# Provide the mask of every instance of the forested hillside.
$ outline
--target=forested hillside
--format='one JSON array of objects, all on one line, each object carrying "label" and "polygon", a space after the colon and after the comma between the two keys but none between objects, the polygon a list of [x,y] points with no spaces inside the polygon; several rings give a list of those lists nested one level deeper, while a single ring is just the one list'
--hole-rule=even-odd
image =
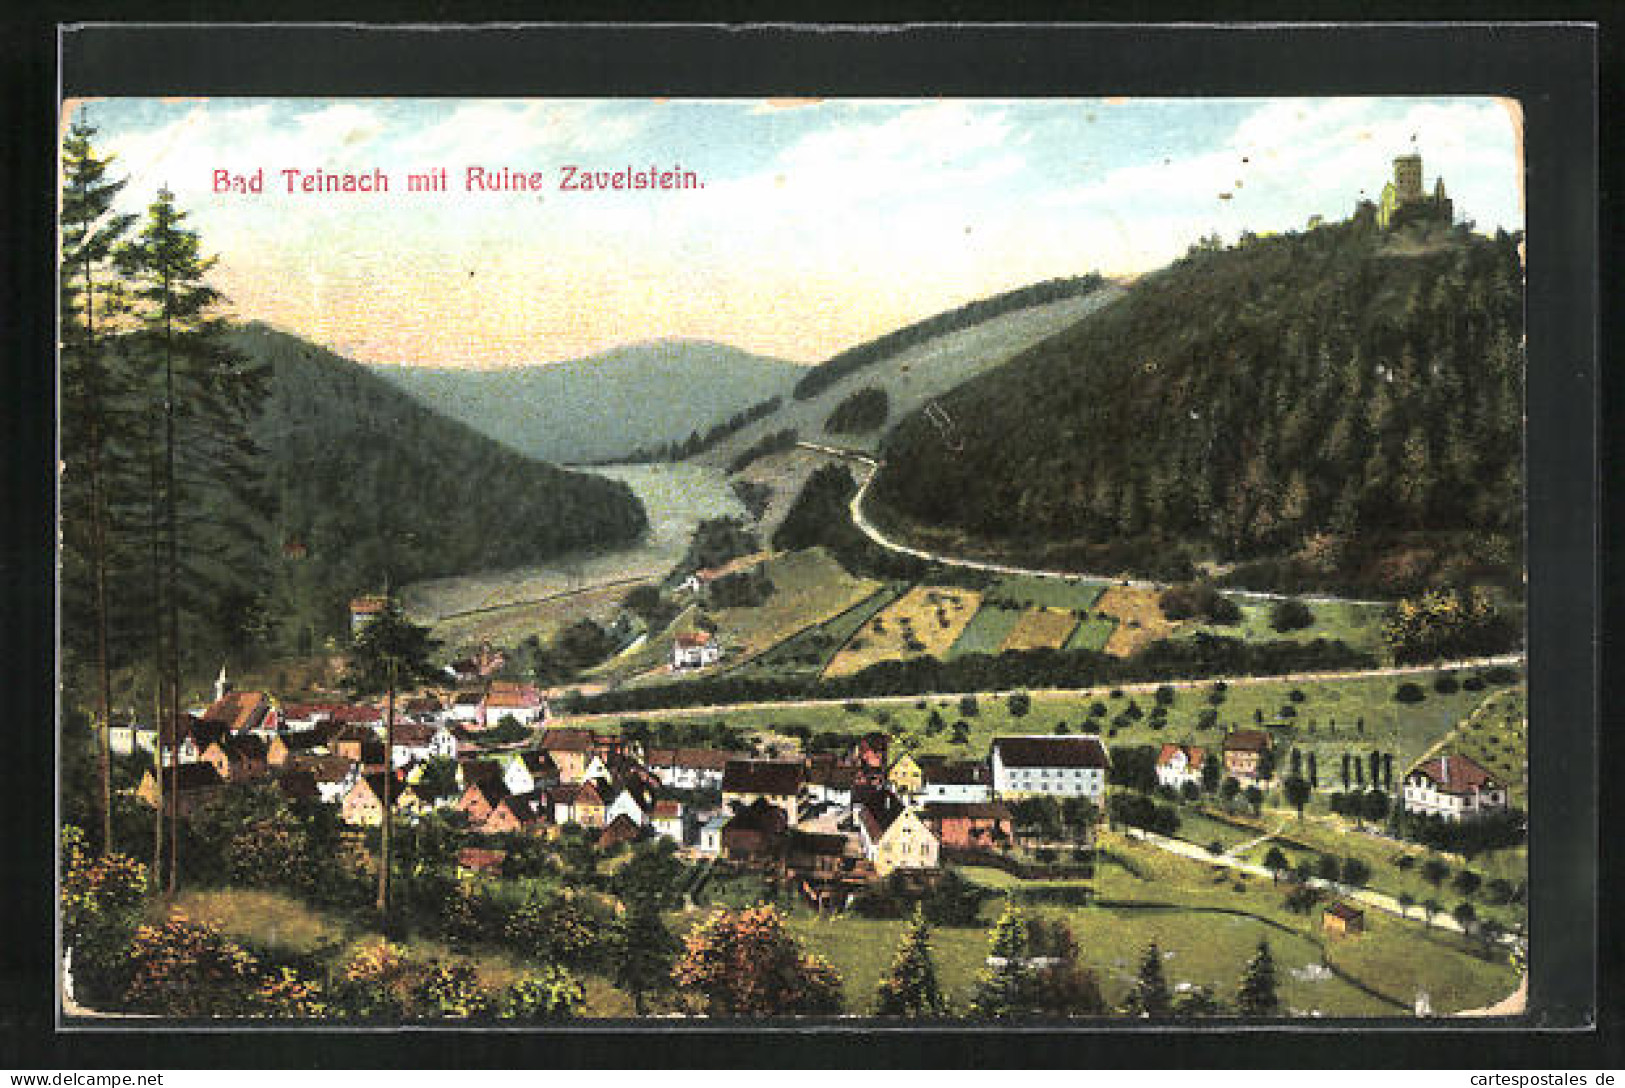
[{"label": "forested hillside", "polygon": [[625,484],[531,460],[423,407],[363,367],[289,335],[255,324],[233,334],[235,348],[273,368],[272,392],[254,431],[268,458],[267,485],[276,504],[277,572],[269,612],[284,641],[298,647],[342,628],[348,595],[434,576],[533,563],[572,550],[598,551],[634,541],[647,525],[643,509]]},{"label": "forested hillside", "polygon": [[1137,285],[1105,311],[940,400],[959,428],[953,444],[919,411],[890,433],[868,507],[877,519],[939,544],[1077,568],[1175,575],[1193,559],[1240,560],[1230,580],[1260,588],[1339,587],[1398,593],[1428,584],[1492,578],[1514,583],[1520,556],[1523,370],[1521,270],[1515,236],[1477,237],[1464,227],[1418,224],[1390,233],[1360,220],[1223,248],[1207,244]]}]

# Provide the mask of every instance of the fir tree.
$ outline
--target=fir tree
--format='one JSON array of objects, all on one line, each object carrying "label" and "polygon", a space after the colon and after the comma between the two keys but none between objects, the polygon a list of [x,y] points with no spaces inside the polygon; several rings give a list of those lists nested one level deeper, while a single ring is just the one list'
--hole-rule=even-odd
[{"label": "fir tree", "polygon": [[632,899],[625,914],[618,920],[614,942],[614,983],[633,996],[636,1014],[640,1016],[646,1012],[646,996],[669,986],[672,969],[681,946],[662,920],[654,898],[645,896]]},{"label": "fir tree", "polygon": [[879,984],[876,1000],[876,1014],[882,1016],[939,1017],[947,1014],[947,1004],[939,985],[929,942],[931,930],[921,907],[917,906],[912,922],[901,943],[889,974]]},{"label": "fir tree", "polygon": [[1136,986],[1130,998],[1133,1011],[1140,1015],[1153,1018],[1168,1017],[1172,1013],[1171,996],[1163,970],[1162,953],[1157,943],[1153,942],[1146,950],[1140,965]]},{"label": "fir tree", "polygon": [[[125,377],[114,368],[107,321],[117,310],[120,294],[111,264],[113,256],[136,217],[112,212],[114,201],[127,182],[108,177],[112,157],[98,155],[91,144],[96,131],[82,119],[72,124],[62,150],[63,185],[60,216],[60,329],[62,445],[66,464],[61,483],[64,558],[78,558],[64,563],[64,611],[73,616],[75,603],[88,593],[89,625],[72,622],[64,625],[65,639],[88,626],[94,633],[96,731],[100,785],[99,814],[102,852],[111,850],[111,764],[108,741],[111,694],[109,591],[113,549],[110,528],[115,451],[123,438],[119,408]],[[88,567],[88,588],[71,574]]]},{"label": "fir tree", "polygon": [[1239,985],[1237,995],[1237,1009],[1242,1016],[1268,1017],[1278,1015],[1280,1010],[1274,962],[1267,941],[1261,941],[1255,954],[1249,962]]}]

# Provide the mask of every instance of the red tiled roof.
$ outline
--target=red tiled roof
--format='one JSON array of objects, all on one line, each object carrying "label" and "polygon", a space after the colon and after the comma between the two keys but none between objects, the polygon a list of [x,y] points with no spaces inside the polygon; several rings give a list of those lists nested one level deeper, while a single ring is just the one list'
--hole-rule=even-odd
[{"label": "red tiled roof", "polygon": [[255,728],[273,708],[270,698],[264,692],[244,691],[228,693],[213,703],[204,713],[203,721],[226,724],[233,732]]},{"label": "red tiled roof", "polygon": [[1169,764],[1176,753],[1184,752],[1188,763],[1190,767],[1198,767],[1202,765],[1205,759],[1205,752],[1203,748],[1185,745],[1163,744],[1156,762],[1157,766],[1164,766]]},{"label": "red tiled roof", "polygon": [[506,857],[506,850],[475,847],[464,847],[459,849],[457,863],[462,868],[481,871],[499,871]]},{"label": "red tiled roof", "polygon": [[595,734],[588,730],[565,728],[549,728],[543,732],[537,743],[538,749],[550,751],[589,751],[596,747],[597,741]]},{"label": "red tiled roof", "polygon": [[703,631],[685,634],[676,635],[676,643],[678,647],[687,649],[708,645],[711,641],[711,635],[707,632]]},{"label": "red tiled roof", "polygon": [[1098,737],[1017,736],[996,738],[993,743],[1005,765],[1020,767],[1059,767],[1106,768],[1109,764],[1109,758]]},{"label": "red tiled roof", "polygon": [[1324,913],[1335,916],[1346,922],[1363,918],[1363,911],[1353,907],[1343,902],[1337,901],[1325,908]]},{"label": "red tiled roof", "polygon": [[680,803],[673,800],[661,800],[654,803],[651,813],[651,819],[674,819],[682,816],[682,807]]},{"label": "red tiled roof", "polygon": [[1466,756],[1452,754],[1433,758],[1420,765],[1415,772],[1426,776],[1440,792],[1464,794],[1476,789],[1496,788],[1499,784],[1485,768]]}]

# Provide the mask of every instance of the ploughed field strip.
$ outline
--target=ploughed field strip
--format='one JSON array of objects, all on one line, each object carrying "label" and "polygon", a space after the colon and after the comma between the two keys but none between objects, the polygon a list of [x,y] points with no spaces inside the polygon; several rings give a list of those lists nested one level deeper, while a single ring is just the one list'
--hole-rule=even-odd
[{"label": "ploughed field strip", "polygon": [[1148,588],[1124,586],[1112,586],[1103,593],[1097,603],[1097,611],[1113,617],[1117,622],[1115,629],[1104,645],[1104,651],[1114,656],[1128,657],[1155,641],[1169,637],[1178,629],[1179,624],[1166,618],[1161,611],[1158,591]]},{"label": "ploughed field strip", "polygon": [[851,638],[830,663],[825,675],[832,677],[850,675],[881,661],[924,656],[943,656],[955,643],[980,607],[982,595],[976,591],[944,587],[918,586],[874,617]]},{"label": "ploughed field strip", "polygon": [[1076,613],[1067,610],[1050,608],[1038,608],[1025,611],[1000,647],[1002,651],[1057,648],[1064,647],[1080,623]]}]

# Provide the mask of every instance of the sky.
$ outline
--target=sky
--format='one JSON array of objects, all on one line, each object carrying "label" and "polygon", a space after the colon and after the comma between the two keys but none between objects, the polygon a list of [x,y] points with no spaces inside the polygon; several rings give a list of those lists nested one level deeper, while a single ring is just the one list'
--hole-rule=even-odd
[{"label": "sky", "polygon": [[[1493,98],[1348,98],[1336,99],[501,100],[113,99],[69,103],[63,114],[87,119],[126,185],[123,207],[140,212],[165,185],[218,262],[211,274],[237,318],[268,322],[363,362],[479,368],[555,362],[655,338],[705,339],[806,363],[978,297],[1050,278],[1092,272],[1130,278],[1169,263],[1201,236],[1301,229],[1310,215],[1345,218],[1361,196],[1376,200],[1398,154],[1422,153],[1427,188],[1441,175],[1458,213],[1484,231],[1522,229],[1521,121],[1515,103]],[[567,166],[594,172],[682,168],[701,184],[687,190],[560,191]],[[388,193],[288,193],[283,170],[385,174]],[[467,167],[540,173],[540,192],[464,192]],[[216,192],[214,172],[263,173],[263,193]],[[407,173],[446,167],[446,193],[407,192]]]}]

